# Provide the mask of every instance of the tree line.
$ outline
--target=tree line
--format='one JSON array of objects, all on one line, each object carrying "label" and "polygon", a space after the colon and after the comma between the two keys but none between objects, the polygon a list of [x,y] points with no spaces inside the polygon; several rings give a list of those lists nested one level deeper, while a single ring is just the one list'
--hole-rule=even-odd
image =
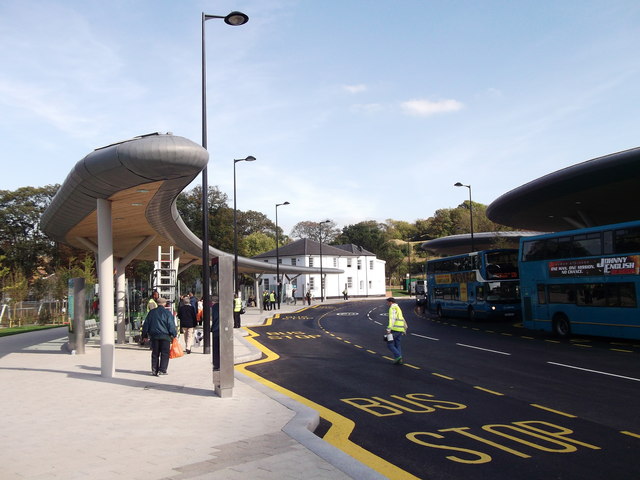
[{"label": "tree line", "polygon": [[[38,300],[49,298],[61,299],[66,296],[67,280],[73,277],[83,277],[90,286],[96,282],[95,261],[93,253],[77,249],[55,242],[44,234],[40,228],[40,219],[60,185],[48,185],[43,187],[23,187],[13,191],[0,189],[0,287],[2,291],[2,303],[16,303],[27,299]],[[385,260],[388,282],[397,285],[408,272],[413,276],[421,274],[426,255],[419,247],[425,240],[470,232],[470,203],[466,201],[456,207],[437,210],[433,216],[412,222],[390,219],[383,222],[368,220],[340,227],[332,220],[321,225],[317,222],[308,220],[297,223],[287,235],[278,226],[278,236],[282,246],[302,237],[332,245],[355,244],[375,254],[379,258]],[[264,213],[252,210],[237,210],[238,251],[241,256],[250,257],[276,248],[276,225]],[[227,252],[233,252],[233,208],[229,206],[228,196],[216,186],[210,186],[208,192],[210,245]],[[181,193],[176,200],[177,209],[188,228],[202,238],[202,189],[198,186],[191,190]],[[474,231],[496,231],[509,229],[487,220],[485,205],[473,202]],[[127,277],[146,279],[153,270],[152,262],[133,261],[126,270]],[[201,275],[201,267],[192,267],[180,275],[183,284],[192,285]]]}]

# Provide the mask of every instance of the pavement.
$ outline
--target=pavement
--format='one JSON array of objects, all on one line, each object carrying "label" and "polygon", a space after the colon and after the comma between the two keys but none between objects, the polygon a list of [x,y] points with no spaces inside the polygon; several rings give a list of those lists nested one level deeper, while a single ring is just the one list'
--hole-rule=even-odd
[{"label": "pavement", "polygon": [[[384,477],[312,433],[320,420],[316,411],[236,371],[232,397],[220,399],[213,391],[211,355],[202,354],[202,347],[194,347],[190,355],[171,360],[167,376],[150,376],[150,351],[135,344],[116,344],[114,378],[101,377],[99,340],[89,339],[84,355],[72,355],[65,349],[67,330],[60,328],[4,337],[0,337],[0,399],[3,416],[0,432],[0,480],[25,479],[142,479],[226,479],[380,479]],[[234,355],[236,364],[261,358],[261,352],[243,339],[244,328],[234,331]],[[280,311],[262,311],[250,307],[242,318],[242,326],[258,326],[274,314],[292,312],[305,307],[282,304]],[[343,301],[328,299],[325,304]]]}]

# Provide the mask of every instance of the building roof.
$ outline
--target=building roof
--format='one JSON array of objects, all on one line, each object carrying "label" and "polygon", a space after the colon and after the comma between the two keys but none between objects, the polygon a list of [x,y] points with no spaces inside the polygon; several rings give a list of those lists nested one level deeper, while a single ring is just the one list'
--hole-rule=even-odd
[{"label": "building roof", "polygon": [[[202,262],[202,242],[182,221],[175,204],[176,198],[200,173],[208,163],[208,153],[204,148],[185,138],[168,134],[149,134],[96,149],[78,162],[66,178],[41,219],[41,229],[54,240],[82,249],[97,250],[97,198],[110,200],[112,228],[113,255],[118,258],[134,258],[144,260],[157,260],[159,245],[166,251],[170,245],[179,248],[180,264]],[[238,269],[246,273],[274,273],[277,266],[239,256]],[[280,271],[286,273],[318,273],[318,268],[281,266]],[[210,247],[210,257],[232,256],[232,254]],[[326,268],[325,273],[342,273],[342,270]]]},{"label": "building roof", "polygon": [[360,246],[353,244],[345,244],[341,245],[335,245],[336,248],[342,249],[347,251],[355,255],[362,256],[376,256],[376,254],[369,251]]},{"label": "building roof", "polygon": [[[278,250],[274,249],[252,257],[254,259],[275,258],[276,256],[285,257],[316,255],[320,255],[320,243],[316,241],[307,238],[303,238],[278,248]],[[333,256],[352,257],[359,256],[359,254],[353,254],[346,250],[322,243],[322,255]]]},{"label": "building roof", "polygon": [[489,205],[486,212],[488,218],[497,223],[517,228],[541,231],[557,231],[631,221],[640,218],[640,214],[634,200],[640,190],[640,147],[586,161],[554,172],[529,182],[502,195]]}]

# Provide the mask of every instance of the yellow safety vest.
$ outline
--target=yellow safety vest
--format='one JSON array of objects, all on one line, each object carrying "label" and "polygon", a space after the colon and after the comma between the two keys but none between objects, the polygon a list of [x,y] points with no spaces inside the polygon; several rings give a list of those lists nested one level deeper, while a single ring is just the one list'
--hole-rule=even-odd
[{"label": "yellow safety vest", "polygon": [[406,321],[403,316],[402,309],[401,311],[400,306],[394,303],[389,307],[388,316],[389,318],[388,329],[394,331],[405,332],[407,327]]},{"label": "yellow safety vest", "polygon": [[240,312],[242,309],[242,302],[241,298],[237,297],[239,298],[234,298],[234,312]]}]

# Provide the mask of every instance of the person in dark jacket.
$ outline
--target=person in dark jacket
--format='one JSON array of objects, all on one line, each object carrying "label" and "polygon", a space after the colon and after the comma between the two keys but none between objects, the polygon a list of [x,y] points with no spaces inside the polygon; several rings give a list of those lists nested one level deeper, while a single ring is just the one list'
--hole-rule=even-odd
[{"label": "person in dark jacket", "polygon": [[145,319],[143,326],[143,338],[149,337],[151,342],[151,365],[152,375],[156,376],[161,375],[166,375],[169,362],[169,353],[172,340],[177,336],[176,328],[173,316],[167,308],[160,306],[149,311]]},{"label": "person in dark jacket", "polygon": [[189,296],[185,296],[178,310],[178,317],[180,321],[181,332],[184,334],[186,354],[190,354],[194,336],[195,327],[197,323],[196,312],[191,303]]}]

